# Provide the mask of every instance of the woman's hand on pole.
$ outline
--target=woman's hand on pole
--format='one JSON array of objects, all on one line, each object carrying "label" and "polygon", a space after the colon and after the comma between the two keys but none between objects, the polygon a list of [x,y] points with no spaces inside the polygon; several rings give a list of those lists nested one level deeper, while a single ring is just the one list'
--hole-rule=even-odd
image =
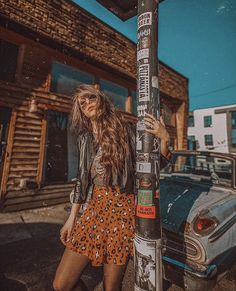
[{"label": "woman's hand on pole", "polygon": [[161,140],[161,154],[163,154],[165,156],[168,152],[168,148],[170,140],[170,137],[165,125],[164,121],[161,115],[160,120],[157,119],[153,116],[149,114],[146,114],[144,121],[147,128],[146,127],[145,131],[153,135]]}]

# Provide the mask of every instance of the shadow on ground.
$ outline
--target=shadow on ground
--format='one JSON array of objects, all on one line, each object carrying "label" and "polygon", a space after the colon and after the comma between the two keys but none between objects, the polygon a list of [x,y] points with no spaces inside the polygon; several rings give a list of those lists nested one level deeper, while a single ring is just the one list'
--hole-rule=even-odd
[{"label": "shadow on ground", "polygon": [[1,290],[8,291],[27,291],[27,287],[22,283],[16,280],[11,279],[7,278],[4,274],[0,274],[0,284]]},{"label": "shadow on ground", "polygon": [[[29,223],[25,225],[30,238],[20,240],[20,233],[17,241],[2,245],[0,249],[0,291],[52,291],[52,284],[55,272],[63,252],[64,248],[59,239],[60,224],[46,223]],[[89,290],[93,290],[99,283],[102,279],[102,268],[93,268],[89,266],[84,273],[82,278],[86,284]],[[14,233],[23,225],[13,224],[1,224],[0,229],[1,233]]]}]

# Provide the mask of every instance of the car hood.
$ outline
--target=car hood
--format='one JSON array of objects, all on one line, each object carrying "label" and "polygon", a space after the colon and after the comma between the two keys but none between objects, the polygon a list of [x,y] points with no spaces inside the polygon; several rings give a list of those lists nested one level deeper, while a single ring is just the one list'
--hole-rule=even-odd
[{"label": "car hood", "polygon": [[160,194],[161,214],[161,218],[164,229],[165,228],[172,231],[177,232],[181,231],[183,227],[186,222],[191,222],[196,215],[202,210],[219,203],[220,201],[225,200],[231,197],[236,197],[232,193],[232,191],[227,189],[204,184],[199,182],[198,184],[190,179],[188,181],[172,177],[162,178],[160,185]]}]

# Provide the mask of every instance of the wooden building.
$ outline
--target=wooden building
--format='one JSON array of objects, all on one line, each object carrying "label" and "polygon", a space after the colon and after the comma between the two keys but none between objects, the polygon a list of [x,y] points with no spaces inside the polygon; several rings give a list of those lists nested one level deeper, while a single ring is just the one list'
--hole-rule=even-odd
[{"label": "wooden building", "polygon": [[[73,91],[80,83],[96,84],[112,98],[117,108],[125,112],[128,118],[132,119],[136,109],[136,45],[128,39],[69,0],[53,0],[49,1],[37,0],[0,0],[0,154],[0,178],[1,184],[0,193],[2,209],[8,211],[38,207],[66,202],[73,184],[70,180],[76,176],[77,162],[77,151],[72,134],[69,129],[68,117],[71,109]],[[171,135],[172,144],[175,149],[182,149],[186,148],[188,100],[188,79],[172,69],[165,64],[160,62],[160,82],[161,98],[167,126]]]}]

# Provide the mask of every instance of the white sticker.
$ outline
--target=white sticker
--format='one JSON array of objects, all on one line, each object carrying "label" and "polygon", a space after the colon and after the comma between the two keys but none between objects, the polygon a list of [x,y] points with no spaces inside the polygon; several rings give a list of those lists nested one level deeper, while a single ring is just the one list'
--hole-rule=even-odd
[{"label": "white sticker", "polygon": [[151,173],[151,163],[149,163],[137,162],[136,164],[137,170],[136,168],[137,172],[144,173]]},{"label": "white sticker", "polygon": [[144,121],[138,121],[137,124],[137,130],[140,131],[144,131],[146,129],[146,125],[145,125]]},{"label": "white sticker", "polygon": [[154,138],[153,143],[153,153],[155,153],[159,151],[160,146],[160,142],[158,138]]},{"label": "white sticker", "polygon": [[141,140],[137,140],[136,146],[136,150],[142,150],[142,141]]},{"label": "white sticker", "polygon": [[137,130],[136,138],[137,136],[136,141],[136,150],[142,150],[142,134],[141,137],[139,133]]},{"label": "white sticker", "polygon": [[159,88],[158,83],[158,77],[156,76],[152,76],[152,86],[153,88],[157,88],[158,89]]},{"label": "white sticker", "polygon": [[141,30],[143,31],[138,32],[138,33],[137,37],[139,41],[140,37],[149,36],[151,33],[151,29],[149,28],[145,29]]},{"label": "white sticker", "polygon": [[142,59],[149,58],[149,49],[147,48],[148,49],[143,49],[137,52],[137,60],[140,61]]},{"label": "white sticker", "polygon": [[138,18],[138,31],[142,26],[151,25],[152,23],[152,12],[148,12],[141,14]]},{"label": "white sticker", "polygon": [[156,278],[156,241],[152,240],[148,241],[141,237],[136,234],[134,240],[134,247],[135,253],[134,257],[135,275],[136,273],[135,280],[135,291],[152,290],[156,290],[155,286]]},{"label": "white sticker", "polygon": [[139,66],[139,79],[138,77],[139,99],[137,100],[142,101],[148,101],[150,100],[150,96],[149,79],[149,64],[144,64]]},{"label": "white sticker", "polygon": [[147,109],[147,104],[142,104],[144,105],[138,105],[137,109],[138,115],[137,113],[138,117],[142,117],[146,115]]}]

